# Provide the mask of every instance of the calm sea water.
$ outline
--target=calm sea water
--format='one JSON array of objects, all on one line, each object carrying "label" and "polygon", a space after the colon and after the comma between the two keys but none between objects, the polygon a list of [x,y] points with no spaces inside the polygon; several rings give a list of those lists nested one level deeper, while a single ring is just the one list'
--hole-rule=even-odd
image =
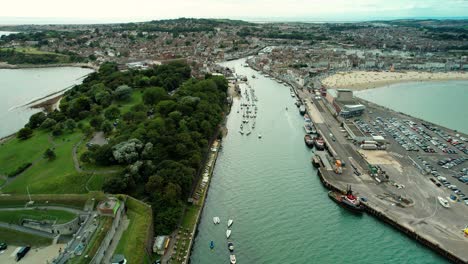
[{"label": "calm sea water", "polygon": [[441,82],[414,82],[394,84],[380,88],[356,92],[355,94],[359,97],[397,111],[403,112],[446,127],[468,133],[468,81],[445,81]]},{"label": "calm sea water", "polygon": [[35,99],[40,98],[63,89],[82,82],[82,78],[93,70],[75,67],[61,67],[59,68],[14,69],[0,69],[0,137],[6,136],[15,132],[24,126],[28,121],[30,116],[39,111],[36,109],[31,109],[24,107],[17,107],[27,103]]},{"label": "calm sea water", "polygon": [[[357,216],[338,206],[328,198],[327,191],[322,185],[310,161],[313,152],[304,145],[303,119],[299,114],[288,88],[256,73],[259,78],[253,79],[249,76],[255,73],[252,69],[242,67],[243,60],[225,63],[226,66],[235,67],[236,72],[248,76],[250,84],[254,87],[259,100],[258,105],[259,109],[256,128],[249,137],[238,133],[242,117],[236,113],[239,106],[239,100],[235,102],[227,123],[228,132],[218,159],[195,241],[191,262],[196,264],[229,263],[229,254],[226,237],[227,221],[230,217],[234,220],[231,238],[235,245],[235,253],[239,263],[305,263],[447,263],[444,259],[385,224],[368,215]],[[214,225],[211,219],[218,215],[223,222],[219,225]],[[209,244],[212,239],[215,244],[214,250],[210,250]],[[256,135],[260,133],[264,137],[260,140]]]}]

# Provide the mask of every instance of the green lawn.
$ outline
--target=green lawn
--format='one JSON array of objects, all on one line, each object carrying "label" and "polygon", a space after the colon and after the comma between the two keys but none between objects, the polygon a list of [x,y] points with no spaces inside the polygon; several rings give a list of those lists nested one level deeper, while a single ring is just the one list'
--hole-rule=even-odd
[{"label": "green lawn", "polygon": [[11,172],[15,170],[22,165],[26,163],[35,161],[39,158],[41,158],[45,150],[51,146],[48,140],[48,133],[44,131],[34,131],[34,135],[30,139],[24,140],[20,140],[16,138],[11,139],[5,142],[0,145],[0,174],[6,175]]},{"label": "green lawn", "polygon": [[126,102],[114,102],[115,105],[116,103],[122,113],[120,114],[123,114],[129,111],[131,107],[142,102],[142,90],[138,89],[139,90],[133,90],[131,100],[130,100]]},{"label": "green lawn", "polygon": [[6,177],[0,175],[0,188],[6,181]]},{"label": "green lawn", "polygon": [[124,232],[115,251],[115,254],[123,254],[129,263],[142,263],[146,260],[145,245],[148,235],[149,227],[151,223],[151,208],[145,204],[129,196],[126,203],[127,209],[127,216],[130,221],[128,228]]},{"label": "green lawn", "polygon": [[49,220],[56,221],[57,224],[65,223],[70,221],[77,217],[77,215],[73,213],[67,211],[55,210],[50,210],[35,209],[31,210],[27,210],[5,211],[0,212],[0,222],[10,223],[17,224],[21,224],[22,219],[43,220]]},{"label": "green lawn", "polygon": [[[17,52],[19,52],[29,54],[37,54],[35,55],[49,54],[54,55],[61,56],[65,57],[67,55],[52,52],[48,52],[39,50],[37,48],[29,47],[17,47],[13,49]],[[1,48],[0,50],[6,51],[7,50],[12,50],[12,48]]]},{"label": "green lawn", "polygon": [[50,245],[52,243],[51,239],[41,237],[25,233],[4,228],[0,228],[0,242],[4,242],[10,245],[23,246],[25,245],[38,246]]},{"label": "green lawn", "polygon": [[[51,193],[49,194],[66,193],[86,193],[85,185],[91,174],[76,172],[73,162],[72,153],[73,145],[77,143],[82,137],[82,133],[76,132],[69,134],[54,138],[56,159],[51,161],[41,158],[31,167],[1,190],[6,193],[19,194],[27,193],[26,186],[29,186],[30,193],[34,194]],[[37,150],[41,156],[44,150]],[[34,140],[30,143],[34,143],[35,137],[27,140]],[[33,147],[28,145],[29,148]]]},{"label": "green lawn", "polygon": [[[47,205],[51,206],[54,205],[70,207],[79,209],[83,209],[83,208],[87,202],[94,198],[96,202],[104,199],[104,194],[100,192],[92,192],[85,194],[51,194],[31,195],[31,198],[34,202],[35,206],[43,205]],[[11,196],[0,196],[0,208],[20,207],[24,207],[29,200],[29,195],[13,195]]]}]

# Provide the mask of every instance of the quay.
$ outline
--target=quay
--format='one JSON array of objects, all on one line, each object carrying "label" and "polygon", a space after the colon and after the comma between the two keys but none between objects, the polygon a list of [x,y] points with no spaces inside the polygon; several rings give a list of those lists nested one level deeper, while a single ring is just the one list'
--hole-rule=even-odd
[{"label": "quay", "polygon": [[[343,128],[343,120],[331,111],[331,106],[324,100],[317,99],[314,94],[299,89],[295,92],[306,108],[306,112],[311,118],[318,132],[323,138],[326,143],[326,151],[317,151],[313,159],[314,166],[319,166],[318,175],[325,188],[344,193],[347,185],[351,185],[356,195],[365,198],[362,204],[367,212],[429,248],[454,263],[468,263],[468,238],[464,236],[463,231],[467,224],[468,207],[462,201],[454,202],[450,209],[443,208],[437,201],[437,196],[447,197],[447,189],[439,187],[429,180],[430,175],[421,172],[420,167],[414,165],[416,159],[434,161],[443,157],[445,153],[429,154],[412,151],[408,152],[400,146],[390,137],[388,150],[363,151],[349,137],[348,133]],[[392,111],[365,101],[356,99],[361,103],[366,105],[372,114],[365,113],[360,119],[367,120],[380,116],[405,120],[409,119],[413,122],[419,124],[428,122],[406,115]],[[382,180],[372,174],[370,170],[371,166],[380,166],[388,176],[387,180]],[[347,163],[340,174],[335,172],[332,165],[334,160],[339,160]],[[442,131],[454,132],[446,128],[439,127]],[[465,153],[459,152],[460,157],[468,157]]]}]

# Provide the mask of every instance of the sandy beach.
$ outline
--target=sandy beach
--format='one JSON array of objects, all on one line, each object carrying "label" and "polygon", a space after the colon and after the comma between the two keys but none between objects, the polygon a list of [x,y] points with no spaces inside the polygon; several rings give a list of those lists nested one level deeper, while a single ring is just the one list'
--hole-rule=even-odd
[{"label": "sandy beach", "polygon": [[435,72],[437,73],[412,71],[404,72],[388,72],[366,71],[354,71],[352,72],[339,72],[333,75],[329,76],[322,80],[322,84],[329,88],[345,88],[355,90],[362,90],[380,87],[390,84],[402,82],[423,81],[435,81],[458,80],[468,80],[468,73],[462,72]]}]

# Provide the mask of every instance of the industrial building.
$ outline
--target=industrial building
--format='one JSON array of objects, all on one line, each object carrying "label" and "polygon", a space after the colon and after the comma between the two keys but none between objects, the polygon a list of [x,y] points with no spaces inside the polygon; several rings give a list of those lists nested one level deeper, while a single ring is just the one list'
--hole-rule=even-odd
[{"label": "industrial building", "polygon": [[365,111],[365,106],[361,104],[357,104],[357,103],[354,99],[353,95],[353,91],[348,89],[338,89],[336,90],[332,89],[328,89],[325,97],[327,102],[334,108],[336,114],[344,118],[349,118],[359,116]]}]

